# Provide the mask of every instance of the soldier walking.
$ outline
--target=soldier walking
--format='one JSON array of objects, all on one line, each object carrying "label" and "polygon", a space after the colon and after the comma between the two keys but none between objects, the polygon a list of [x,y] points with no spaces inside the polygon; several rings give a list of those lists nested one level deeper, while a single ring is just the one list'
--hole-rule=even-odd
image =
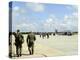
[{"label": "soldier walking", "polygon": [[17,30],[16,37],[15,35],[16,39],[15,40],[16,52],[17,57],[21,56],[22,54],[21,55],[22,51],[22,47],[23,41],[24,43],[23,37],[20,32],[20,30]]},{"label": "soldier walking", "polygon": [[45,34],[47,35],[47,40],[49,37],[49,33]]},{"label": "soldier walking", "polygon": [[27,42],[28,48],[30,55],[34,54],[34,42],[36,39],[35,35],[33,34],[35,33],[30,32],[27,37]]}]

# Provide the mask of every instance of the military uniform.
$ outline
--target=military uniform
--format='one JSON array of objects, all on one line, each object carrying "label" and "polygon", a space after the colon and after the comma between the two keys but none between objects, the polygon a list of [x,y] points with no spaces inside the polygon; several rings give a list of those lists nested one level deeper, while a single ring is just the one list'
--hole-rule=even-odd
[{"label": "military uniform", "polygon": [[27,38],[27,42],[28,48],[30,55],[34,53],[34,42],[36,39],[35,35],[31,32],[31,33],[28,34]]},{"label": "military uniform", "polygon": [[20,33],[16,33],[15,45],[16,47],[16,54],[18,57],[22,55],[21,53],[22,51],[22,43],[24,42],[23,37]]}]

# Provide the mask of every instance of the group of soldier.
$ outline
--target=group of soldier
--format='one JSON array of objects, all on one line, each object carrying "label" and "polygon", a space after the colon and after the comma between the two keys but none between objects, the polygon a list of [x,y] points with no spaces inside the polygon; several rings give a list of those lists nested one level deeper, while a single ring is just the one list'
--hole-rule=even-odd
[{"label": "group of soldier", "polygon": [[[17,33],[14,34],[15,38],[15,43],[14,43],[16,47],[16,56],[18,57],[22,56],[22,45],[24,42],[24,38],[22,34],[21,35],[20,30],[17,30]],[[30,32],[27,37],[26,42],[27,42],[28,50],[30,55],[34,54],[34,42],[36,39],[36,38],[34,33]],[[12,57],[12,54],[11,56],[12,52],[12,43],[11,45],[12,41],[12,40],[9,39],[9,49],[10,49],[9,53],[9,57]]]},{"label": "group of soldier", "polygon": [[[16,53],[17,57],[23,56],[22,55],[22,45],[24,42],[24,37],[23,36],[20,32],[20,30],[17,30],[17,32],[13,34],[15,37],[15,43],[14,43],[16,47]],[[31,32],[29,32],[29,35],[28,33],[26,41],[28,48],[28,50],[30,55],[34,54],[34,43],[36,39],[35,34],[36,33]],[[53,33],[47,32],[41,32],[36,34],[39,34],[41,38],[42,36],[43,40],[46,36],[48,38],[51,37],[49,36],[53,34],[54,37],[56,33],[57,35],[58,33],[57,32]],[[12,34],[9,34],[9,51],[10,49],[9,53],[9,57],[12,57],[12,37],[10,40],[10,35]]]},{"label": "group of soldier", "polygon": [[54,37],[55,33],[50,33],[46,32],[44,33],[40,33],[40,38],[41,36],[44,40],[45,37],[47,37],[47,40],[50,36],[51,35],[53,34]]}]

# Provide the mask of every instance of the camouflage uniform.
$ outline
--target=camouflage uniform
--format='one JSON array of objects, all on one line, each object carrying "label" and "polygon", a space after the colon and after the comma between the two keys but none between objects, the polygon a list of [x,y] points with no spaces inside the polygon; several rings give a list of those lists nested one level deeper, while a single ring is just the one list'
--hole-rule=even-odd
[{"label": "camouflage uniform", "polygon": [[15,43],[16,49],[16,54],[18,57],[22,55],[21,52],[22,54],[22,44],[24,41],[23,40],[23,36],[18,32],[16,35]]}]

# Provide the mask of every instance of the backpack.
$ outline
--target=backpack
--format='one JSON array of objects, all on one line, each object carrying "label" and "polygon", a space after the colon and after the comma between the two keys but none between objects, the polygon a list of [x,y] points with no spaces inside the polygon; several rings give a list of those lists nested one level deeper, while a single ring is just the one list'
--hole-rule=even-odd
[{"label": "backpack", "polygon": [[17,33],[16,36],[16,43],[21,44],[24,42],[23,37],[20,33]]}]

